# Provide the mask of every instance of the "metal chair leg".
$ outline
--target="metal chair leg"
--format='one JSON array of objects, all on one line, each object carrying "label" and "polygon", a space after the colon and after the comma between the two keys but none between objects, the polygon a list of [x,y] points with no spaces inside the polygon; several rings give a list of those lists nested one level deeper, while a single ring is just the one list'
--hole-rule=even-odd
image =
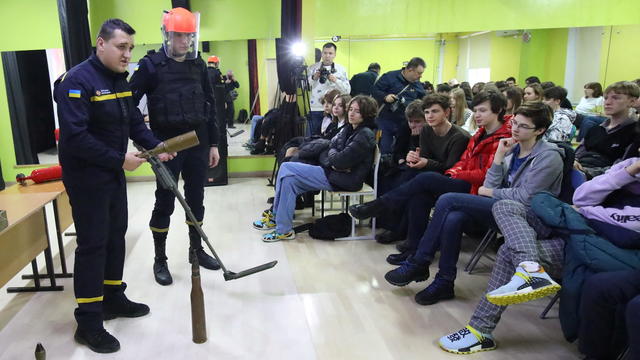
[{"label": "metal chair leg", "polygon": [[546,319],[547,314],[560,297],[560,292],[557,292],[547,305],[540,315],[540,319]]},{"label": "metal chair leg", "polygon": [[465,267],[465,271],[471,274],[473,270],[484,253],[490,244],[490,243],[494,241],[497,235],[497,232],[493,230],[488,230],[484,237],[478,245],[467,265]]}]

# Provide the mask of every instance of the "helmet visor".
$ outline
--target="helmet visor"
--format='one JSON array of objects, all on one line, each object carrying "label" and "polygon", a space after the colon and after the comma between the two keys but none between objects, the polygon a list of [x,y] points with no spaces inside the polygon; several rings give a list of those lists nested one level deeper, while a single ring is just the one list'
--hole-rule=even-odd
[{"label": "helmet visor", "polygon": [[175,60],[187,60],[196,59],[198,52],[198,45],[199,13],[194,13],[196,20],[196,32],[189,32],[167,31],[166,27],[162,27],[163,37],[163,47],[167,56]]}]

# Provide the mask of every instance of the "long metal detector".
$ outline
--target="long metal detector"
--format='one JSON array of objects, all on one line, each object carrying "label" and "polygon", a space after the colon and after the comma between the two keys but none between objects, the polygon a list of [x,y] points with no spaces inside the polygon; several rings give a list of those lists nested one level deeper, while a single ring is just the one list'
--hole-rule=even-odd
[{"label": "long metal detector", "polygon": [[143,155],[151,165],[154,172],[161,186],[165,189],[172,191],[180,203],[189,219],[197,230],[202,239],[206,244],[214,257],[220,265],[223,272],[223,276],[226,281],[237,279],[259,272],[272,268],[277,264],[277,261],[273,261],[254,267],[236,273],[227,269],[207,238],[198,221],[182,195],[178,189],[177,183],[168,168],[153,154],[136,145],[139,150],[143,151]]}]

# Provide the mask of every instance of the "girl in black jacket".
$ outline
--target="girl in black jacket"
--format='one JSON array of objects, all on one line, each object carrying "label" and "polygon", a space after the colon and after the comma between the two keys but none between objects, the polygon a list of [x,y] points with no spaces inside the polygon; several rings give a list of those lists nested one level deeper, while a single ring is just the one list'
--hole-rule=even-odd
[{"label": "girl in black jacket", "polygon": [[377,104],[374,99],[368,96],[360,95],[353,98],[347,105],[349,126],[344,126],[340,132],[332,139],[327,150],[322,152],[319,157],[320,166],[315,166],[302,163],[292,162],[283,163],[279,170],[276,185],[276,192],[273,205],[273,211],[265,211],[261,220],[255,221],[252,225],[258,230],[274,230],[262,237],[264,242],[273,242],[294,239],[295,234],[292,228],[292,223],[296,196],[307,191],[324,190],[339,190],[356,191],[361,188],[372,165],[375,146],[375,135],[372,129],[377,110]]}]

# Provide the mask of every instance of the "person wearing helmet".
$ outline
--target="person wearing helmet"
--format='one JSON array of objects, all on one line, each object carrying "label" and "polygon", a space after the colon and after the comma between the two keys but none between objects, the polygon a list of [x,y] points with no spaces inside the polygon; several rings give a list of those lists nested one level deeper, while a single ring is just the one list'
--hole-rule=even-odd
[{"label": "person wearing helmet", "polygon": [[[141,98],[146,94],[148,104],[150,128],[161,141],[195,129],[200,142],[198,146],[179,152],[176,158],[166,164],[177,180],[181,174],[185,182],[184,189],[186,201],[200,224],[204,216],[204,190],[207,168],[216,166],[219,160],[218,146],[218,132],[212,87],[207,75],[207,67],[198,54],[198,36],[199,14],[179,7],[163,13],[162,24],[163,45],[158,51],[151,51],[139,61],[138,66],[130,80],[134,100],[137,105]],[[167,264],[166,243],[170,222],[170,217],[174,210],[175,197],[173,193],[157,184],[155,194],[155,203],[149,225],[153,236],[155,251],[155,258],[153,269],[155,280],[161,285],[170,285],[173,280]],[[199,264],[205,268],[215,270],[220,268],[218,262],[205,252],[201,244],[201,238],[193,224],[186,218],[189,231],[190,248],[194,248]]]}]

